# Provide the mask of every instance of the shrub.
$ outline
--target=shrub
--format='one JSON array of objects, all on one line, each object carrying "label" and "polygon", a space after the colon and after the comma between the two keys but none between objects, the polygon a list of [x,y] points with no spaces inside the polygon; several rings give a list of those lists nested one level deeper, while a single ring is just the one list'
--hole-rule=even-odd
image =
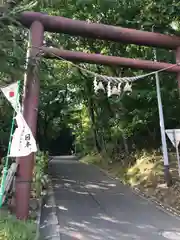
[{"label": "shrub", "polygon": [[1,210],[0,213],[0,239],[5,240],[20,240],[18,239],[25,240],[31,240],[35,239],[36,235],[36,224],[32,221],[22,221],[18,220],[13,216],[12,216],[5,212]]},{"label": "shrub", "polygon": [[48,182],[48,177],[47,173],[48,165],[48,154],[49,153],[45,152],[38,151],[36,155],[35,168],[34,166],[33,177],[33,183],[32,187],[33,193],[33,197],[39,198],[41,195],[43,190],[46,186]]}]

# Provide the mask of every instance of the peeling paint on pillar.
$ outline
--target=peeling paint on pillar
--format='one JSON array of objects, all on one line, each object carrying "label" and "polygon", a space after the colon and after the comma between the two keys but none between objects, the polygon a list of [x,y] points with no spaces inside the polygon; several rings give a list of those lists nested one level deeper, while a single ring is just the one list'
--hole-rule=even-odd
[{"label": "peeling paint on pillar", "polygon": [[[23,109],[23,113],[24,117],[32,132],[35,138],[36,134],[37,118],[37,114],[39,94],[39,85],[40,87],[39,80],[37,74],[33,74],[35,69],[37,72],[38,65],[37,61],[34,67],[31,66],[31,62],[34,61],[36,56],[38,55],[39,51],[38,47],[41,47],[43,44],[44,32],[44,28],[41,22],[36,21],[31,24],[30,30],[30,43],[31,47],[30,52],[30,59],[28,65],[27,75],[27,79],[25,87],[24,99],[23,104],[24,108]],[[27,219],[29,214],[29,203],[31,186],[32,176],[34,164],[34,154],[30,154],[30,155],[26,157],[22,157],[17,159],[19,166],[16,179],[16,191],[15,195],[16,201],[16,217],[20,219]],[[34,45],[37,48],[33,48]],[[34,101],[35,98],[38,101]]]}]

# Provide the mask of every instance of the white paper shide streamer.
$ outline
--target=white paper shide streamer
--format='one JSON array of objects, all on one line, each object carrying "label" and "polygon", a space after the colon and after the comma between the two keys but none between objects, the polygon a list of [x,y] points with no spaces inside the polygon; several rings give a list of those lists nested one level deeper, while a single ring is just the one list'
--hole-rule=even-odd
[{"label": "white paper shide streamer", "polygon": [[17,82],[15,83],[14,83],[10,85],[9,85],[6,87],[1,88],[1,90],[7,99],[11,104],[13,108],[14,108],[16,112],[20,111],[21,107],[19,101],[18,85],[18,82]]},{"label": "white paper shide streamer", "polygon": [[9,156],[12,157],[20,157],[27,156],[33,152],[36,152],[37,150],[36,142],[29,127],[26,122],[22,114],[22,113],[18,112],[16,116],[16,121],[18,126],[15,130],[14,134],[13,135],[11,147]]}]

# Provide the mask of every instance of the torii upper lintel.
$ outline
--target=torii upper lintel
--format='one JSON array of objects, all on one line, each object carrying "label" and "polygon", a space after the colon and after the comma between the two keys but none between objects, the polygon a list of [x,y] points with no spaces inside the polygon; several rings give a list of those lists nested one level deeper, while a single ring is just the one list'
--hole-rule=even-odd
[{"label": "torii upper lintel", "polygon": [[64,33],[72,35],[85,37],[97,39],[108,40],[118,42],[135,44],[140,45],[151,46],[170,49],[175,49],[180,46],[180,37],[167,35],[163,34],[144,31],[108,25],[93,23],[89,23],[85,21],[75,20],[59,16],[50,16],[46,14],[37,12],[24,12],[19,16],[19,21],[25,26],[29,28],[34,21],[39,21],[43,24],[45,32],[46,31],[60,33]]}]

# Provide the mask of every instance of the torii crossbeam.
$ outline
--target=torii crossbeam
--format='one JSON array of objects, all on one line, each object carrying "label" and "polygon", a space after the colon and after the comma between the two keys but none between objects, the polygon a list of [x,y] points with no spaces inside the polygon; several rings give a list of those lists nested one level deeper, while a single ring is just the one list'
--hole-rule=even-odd
[{"label": "torii crossbeam", "polygon": [[158,70],[165,69],[166,72],[172,72],[176,73],[180,72],[180,67],[176,64],[171,64],[163,62],[158,62],[146,60],[136,59],[127,58],[114,56],[110,56],[99,54],[93,54],[75,51],[64,50],[56,48],[48,47],[41,47],[41,48],[43,52],[43,57],[48,58],[52,58],[59,59],[61,58],[69,61],[76,62],[83,62],[93,64],[98,64],[110,66],[119,66],[129,68],[154,71]]},{"label": "torii crossbeam", "polygon": [[151,46],[164,48],[171,49],[175,49],[180,46],[180,38],[176,36],[171,36],[158,33],[155,33],[120,27],[101,24],[93,23],[85,22],[87,21],[73,20],[68,18],[57,16],[50,16],[46,14],[42,13],[34,12],[25,12],[21,14],[19,19],[21,23],[25,26],[29,28],[34,21],[40,21],[44,27],[44,31],[59,33],[66,33],[72,35],[80,36],[85,37],[97,39],[108,40],[117,42],[130,43],[141,45]]}]

